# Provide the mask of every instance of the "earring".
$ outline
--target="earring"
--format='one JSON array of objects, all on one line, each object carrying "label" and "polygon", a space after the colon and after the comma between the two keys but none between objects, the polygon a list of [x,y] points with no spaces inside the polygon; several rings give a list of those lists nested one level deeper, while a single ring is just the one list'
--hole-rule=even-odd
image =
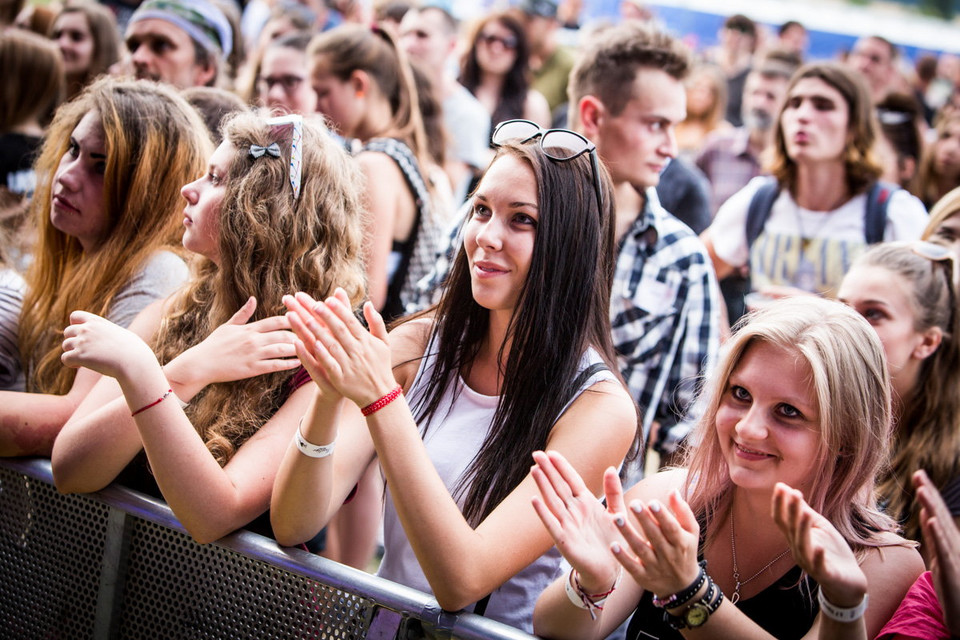
[{"label": "earring", "polygon": [[365,92],[363,88],[356,89],[355,96],[357,99],[361,99],[365,97]]}]

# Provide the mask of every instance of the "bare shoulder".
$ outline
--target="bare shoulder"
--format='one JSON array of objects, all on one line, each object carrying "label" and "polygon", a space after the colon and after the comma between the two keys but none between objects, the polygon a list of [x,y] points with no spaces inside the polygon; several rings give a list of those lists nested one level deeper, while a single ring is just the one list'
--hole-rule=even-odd
[{"label": "bare shoulder", "polygon": [[387,154],[377,151],[364,151],[357,154],[356,158],[359,165],[368,176],[372,176],[376,178],[378,185],[384,177],[392,179],[402,179],[402,175],[396,161]]},{"label": "bare shoulder", "polygon": [[396,379],[407,390],[419,367],[421,359],[425,352],[434,324],[433,315],[420,317],[403,323],[392,330],[389,335],[392,363]]},{"label": "bare shoulder", "polygon": [[915,545],[910,541],[891,533],[883,534],[883,546],[873,548],[867,551],[862,564],[863,571],[869,575],[874,570],[880,575],[892,577],[902,576],[911,583],[921,573],[925,570],[923,559]]},{"label": "bare shoulder", "polygon": [[675,490],[681,491],[688,475],[686,469],[669,469],[644,478],[626,492],[624,497],[626,501],[639,499],[646,503],[654,499],[665,502],[671,492]]}]

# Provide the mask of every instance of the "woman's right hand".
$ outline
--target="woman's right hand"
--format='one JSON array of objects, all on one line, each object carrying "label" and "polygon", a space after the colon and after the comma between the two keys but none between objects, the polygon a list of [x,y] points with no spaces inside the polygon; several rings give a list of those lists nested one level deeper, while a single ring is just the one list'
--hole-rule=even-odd
[{"label": "woman's right hand", "polygon": [[296,337],[295,342],[296,353],[302,365],[309,374],[319,390],[321,400],[333,402],[341,400],[342,396],[331,383],[322,366],[314,356],[313,351],[305,345],[312,345],[317,339],[317,334],[323,330],[321,324],[311,309],[317,302],[307,294],[301,292],[296,295],[284,295],[283,301],[288,310],[287,317]]},{"label": "woman's right hand", "polygon": [[[257,307],[256,299],[251,297],[228,321],[218,327],[203,341],[180,354],[164,367],[169,378],[185,386],[191,393],[184,394],[191,396],[209,384],[247,379],[261,375],[292,369],[299,366],[294,345],[295,337],[286,316],[272,316],[248,324]],[[185,401],[190,398],[181,396]]]},{"label": "woman's right hand", "polygon": [[604,485],[608,500],[606,510],[590,492],[577,472],[562,455],[554,451],[547,452],[537,451],[532,454],[536,463],[531,472],[541,494],[532,498],[533,507],[553,539],[558,550],[577,572],[583,589],[589,593],[601,593],[611,589],[620,571],[619,564],[610,551],[611,543],[623,540],[613,523],[614,514],[623,514],[622,490],[615,469],[611,468],[604,473]]}]

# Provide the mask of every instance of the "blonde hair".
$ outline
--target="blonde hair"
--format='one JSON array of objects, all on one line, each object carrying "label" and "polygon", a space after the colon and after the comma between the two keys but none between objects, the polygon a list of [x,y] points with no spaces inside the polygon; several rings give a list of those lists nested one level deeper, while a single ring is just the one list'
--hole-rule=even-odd
[{"label": "blonde hair", "polygon": [[[76,99],[62,106],[57,112],[36,165],[37,185],[32,203],[32,213],[38,234],[26,280],[28,287],[20,317],[19,349],[25,361],[28,391],[63,394],[71,388],[76,369],[62,367],[60,359],[63,328],[69,324],[69,314],[76,308],[107,316],[116,296],[159,250],[180,251],[182,201],[179,187],[200,175],[211,146],[200,116],[173,89],[147,81],[120,81],[105,77],[95,82]],[[92,111],[100,115],[106,152],[103,197],[106,231],[98,249],[85,254],[78,239],[53,227],[50,214],[55,172],[70,143],[72,133],[82,118]]]},{"label": "blonde hair", "polygon": [[778,301],[744,318],[727,344],[706,396],[705,410],[693,439],[699,445],[688,453],[689,474],[685,488],[693,511],[706,519],[708,538],[714,538],[731,504],[733,487],[716,428],[717,413],[724,395],[728,393],[729,379],[751,345],[764,342],[795,353],[809,364],[820,417],[820,445],[817,455],[819,464],[805,489],[807,502],[835,526],[855,551],[883,545],[881,532],[897,530],[895,522],[878,509],[873,485],[886,460],[891,432],[890,381],[883,350],[875,331],[857,312],[837,302],[805,296]]},{"label": "blonde hair", "polygon": [[[198,278],[179,295],[169,316],[163,320],[154,345],[161,362],[166,362],[207,337],[218,326],[224,323],[253,295],[259,303],[251,322],[286,312],[281,296],[301,290],[319,298],[331,295],[337,286],[344,288],[355,305],[365,296],[362,259],[362,178],[358,168],[318,121],[304,121],[302,147],[302,180],[300,196],[295,200],[289,181],[290,136],[288,130],[270,128],[262,118],[244,112],[230,117],[223,126],[224,141],[236,150],[226,174],[226,188],[219,214],[219,266],[202,258]],[[278,410],[289,393],[290,370],[247,379],[208,385],[185,410],[210,452],[221,465]],[[248,152],[251,144],[267,147],[275,141],[282,147],[282,158],[252,157]]]},{"label": "blonde hair", "polygon": [[960,212],[960,186],[950,191],[937,201],[935,205],[930,209],[928,221],[927,225],[922,234],[921,239],[926,240],[932,239],[941,225],[949,218]]}]

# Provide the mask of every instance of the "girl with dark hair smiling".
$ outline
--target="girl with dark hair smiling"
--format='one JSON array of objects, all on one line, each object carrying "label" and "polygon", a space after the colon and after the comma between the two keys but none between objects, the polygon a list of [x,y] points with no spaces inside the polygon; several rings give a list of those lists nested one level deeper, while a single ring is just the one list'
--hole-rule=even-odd
[{"label": "girl with dark hair smiling", "polygon": [[547,447],[564,451],[598,494],[602,468],[620,464],[635,439],[638,415],[616,372],[608,313],[613,267],[612,191],[606,172],[600,170],[590,143],[570,131],[543,131],[526,120],[502,124],[493,135],[499,150],[472,198],[472,210],[444,294],[437,306],[401,324],[388,335],[381,318],[369,303],[363,309],[370,331],[362,327],[342,293],[319,303],[302,293],[286,298],[292,325],[300,340],[296,352],[318,386],[295,445],[289,448],[276,481],[271,508],[273,528],[281,545],[309,540],[330,518],[372,461],[378,462],[386,480],[385,553],[379,575],[434,594],[444,610],[471,609],[529,631],[535,597],[559,572],[559,557],[528,500],[536,489],[529,474],[532,451]]}]

